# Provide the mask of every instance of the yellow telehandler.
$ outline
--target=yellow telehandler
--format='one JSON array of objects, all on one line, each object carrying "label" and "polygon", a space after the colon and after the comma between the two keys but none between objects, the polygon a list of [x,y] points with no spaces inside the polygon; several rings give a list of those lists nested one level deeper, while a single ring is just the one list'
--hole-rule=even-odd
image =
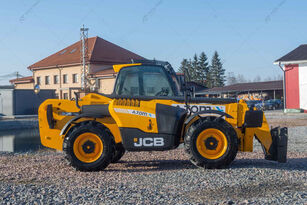
[{"label": "yellow telehandler", "polygon": [[235,158],[238,151],[247,152],[253,152],[253,141],[254,137],[261,143],[266,159],[281,162],[286,162],[287,154],[287,128],[275,128],[271,130],[262,111],[251,108],[242,100],[231,99],[192,97],[190,89],[181,89],[175,72],[169,63],[158,61],[144,61],[136,63],[116,65],[113,66],[114,71],[118,73],[114,88],[113,94],[109,95],[94,93],[89,93],[79,100],[77,94],[75,100],[49,99],[42,103],[39,108],[39,126],[41,142],[44,146],[59,150],[63,150],[72,166],[81,171],[95,171],[104,169],[111,163],[115,163],[124,155],[125,151],[163,151],[177,148],[180,144],[184,143],[184,148],[191,162],[197,166],[207,168],[221,168],[228,167]]}]

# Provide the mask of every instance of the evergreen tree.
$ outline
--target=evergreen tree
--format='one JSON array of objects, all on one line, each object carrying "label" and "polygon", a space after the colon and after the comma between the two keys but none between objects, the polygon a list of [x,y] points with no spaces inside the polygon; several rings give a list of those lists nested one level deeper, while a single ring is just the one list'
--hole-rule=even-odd
[{"label": "evergreen tree", "polygon": [[214,76],[213,71],[211,64],[210,66],[209,64],[209,71],[207,76],[206,77],[206,85],[209,89],[210,88],[214,87],[213,84],[215,74]]},{"label": "evergreen tree", "polygon": [[192,60],[190,59],[189,58],[187,65],[188,75],[189,73],[188,77],[190,77],[186,80],[188,81],[190,81],[188,82],[194,81],[194,75],[195,77],[193,66]]},{"label": "evergreen tree", "polygon": [[191,61],[191,70],[190,74],[192,79],[191,80],[191,81],[196,82],[200,81],[199,80],[199,73],[198,69],[199,71],[198,65],[199,67],[198,57],[196,53],[193,58],[193,61]]},{"label": "evergreen tree", "polygon": [[[179,72],[184,73],[186,72],[184,71],[188,69],[188,60],[187,59],[183,59],[180,66],[179,71]],[[189,80],[188,78],[187,80]]]},{"label": "evergreen tree", "polygon": [[208,59],[205,53],[203,52],[202,52],[199,57],[198,66],[197,75],[199,76],[199,80],[198,83],[200,83],[200,84],[208,87],[207,82],[210,81],[209,70],[209,66]]},{"label": "evergreen tree", "polygon": [[225,68],[224,70],[221,61],[217,52],[216,50],[213,55],[210,68],[211,82],[211,86],[214,87],[221,87],[225,85]]}]

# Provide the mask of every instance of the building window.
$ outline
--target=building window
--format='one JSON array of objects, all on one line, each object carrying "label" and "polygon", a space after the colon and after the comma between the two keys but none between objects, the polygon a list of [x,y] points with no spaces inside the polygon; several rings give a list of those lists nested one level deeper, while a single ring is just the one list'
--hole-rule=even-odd
[{"label": "building window", "polygon": [[48,85],[50,84],[50,77],[49,76],[45,76],[45,84]]},{"label": "building window", "polygon": [[59,82],[59,76],[58,75],[54,75],[54,84],[58,84]]},{"label": "building window", "polygon": [[68,93],[63,93],[63,97],[64,99],[68,99]]},{"label": "building window", "polygon": [[78,75],[77,74],[73,74],[72,76],[73,80],[73,83],[78,83]]},{"label": "building window", "polygon": [[65,74],[63,76],[63,82],[64,84],[68,83],[68,76],[69,75]]},{"label": "building window", "polygon": [[41,85],[41,77],[37,77],[36,79],[36,83],[37,85]]}]

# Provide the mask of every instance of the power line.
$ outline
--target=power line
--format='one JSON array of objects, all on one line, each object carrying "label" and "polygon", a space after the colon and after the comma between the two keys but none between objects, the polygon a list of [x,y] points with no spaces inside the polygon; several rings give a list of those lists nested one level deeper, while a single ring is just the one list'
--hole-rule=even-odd
[{"label": "power line", "polygon": [[15,77],[17,78],[24,77],[23,75],[19,74],[19,72],[13,72],[13,73],[2,75],[1,74],[0,79],[5,79]]}]

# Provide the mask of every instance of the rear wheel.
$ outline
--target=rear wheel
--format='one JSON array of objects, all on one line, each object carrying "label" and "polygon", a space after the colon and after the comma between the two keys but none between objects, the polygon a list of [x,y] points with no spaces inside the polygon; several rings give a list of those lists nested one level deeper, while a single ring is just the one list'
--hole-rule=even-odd
[{"label": "rear wheel", "polygon": [[197,166],[207,168],[223,168],[229,166],[236,156],[238,149],[238,139],[235,131],[231,125],[221,118],[216,118],[208,117],[204,119],[197,122],[189,128],[185,136],[185,151],[189,154],[191,162]]},{"label": "rear wheel", "polygon": [[72,166],[81,171],[95,171],[102,170],[108,166],[111,161],[114,154],[114,150],[115,144],[113,138],[104,126],[98,123],[92,122],[86,122],[79,125],[71,129],[73,129],[64,140],[63,147],[64,152],[66,153],[66,157]]}]

